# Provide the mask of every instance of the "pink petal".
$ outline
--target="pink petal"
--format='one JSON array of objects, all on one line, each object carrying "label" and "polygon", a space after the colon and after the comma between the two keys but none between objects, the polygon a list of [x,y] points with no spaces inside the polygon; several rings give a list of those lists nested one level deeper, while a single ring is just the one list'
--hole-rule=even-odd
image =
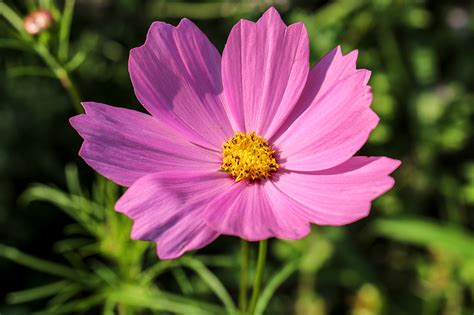
[{"label": "pink petal", "polygon": [[125,214],[133,220],[132,237],[134,239],[157,241],[158,256],[163,259],[174,259],[189,251],[204,247],[214,240],[220,234],[205,225],[202,213],[207,205],[218,193],[227,189],[233,182],[225,173],[217,172],[162,172],[146,176],[136,181],[119,200],[115,207],[117,211]]},{"label": "pink petal", "polygon": [[[309,106],[278,139],[274,140],[274,146],[280,150],[280,162],[282,167],[291,170],[306,171],[321,170],[333,167],[347,160],[355,154],[366,141],[370,133],[376,126],[379,120],[377,116],[369,107],[372,100],[371,87],[366,85],[370,74],[368,70],[358,70],[344,78],[336,80],[331,87],[327,86],[323,96],[316,95],[313,102]],[[306,95],[303,99],[307,99]]]},{"label": "pink petal", "polygon": [[219,53],[202,32],[189,20],[183,19],[177,27],[161,22],[154,22],[148,32],[145,45],[131,50],[129,62],[129,70],[137,98],[149,112],[174,128],[188,132],[192,136],[191,140],[197,143],[218,148],[229,138],[234,135],[222,104],[221,57]]},{"label": "pink petal", "polygon": [[234,129],[241,131],[255,131],[260,135],[266,138],[275,132],[288,115],[298,100],[306,81],[309,69],[309,49],[307,32],[303,24],[299,23],[286,27],[275,8],[271,8],[255,23],[243,19],[232,29],[223,53],[222,68],[222,73],[225,96],[227,101],[226,108]]},{"label": "pink petal", "polygon": [[85,140],[79,154],[91,167],[107,178],[123,186],[129,186],[140,177],[156,172],[170,170],[188,170],[192,169],[205,170],[218,170],[220,162],[220,152],[208,150],[191,143],[181,135],[152,116],[128,109],[114,107],[97,103],[83,103],[86,113],[71,118],[71,124]]},{"label": "pink petal", "polygon": [[305,87],[295,107],[277,133],[273,135],[274,140],[291,125],[312,103],[316,104],[332,87],[338,81],[347,77],[356,72],[356,62],[358,53],[357,49],[344,56],[341,51],[341,47],[337,46],[327,54],[310,70]]},{"label": "pink petal", "polygon": [[217,198],[211,202],[204,213],[204,217],[209,227],[223,234],[238,236],[250,241],[256,241],[272,237],[276,237],[284,239],[298,239],[303,237],[309,233],[310,229],[309,224],[304,220],[299,217],[292,214],[286,204],[278,198],[280,194],[274,199],[273,192],[268,190],[268,187],[273,185],[270,181],[250,183],[243,181],[234,184],[229,190],[225,191]]},{"label": "pink petal", "polygon": [[388,175],[400,165],[400,161],[384,157],[358,157],[352,158],[338,166],[324,171],[308,172],[291,172],[282,174],[277,180],[273,181],[274,187],[291,200],[287,206],[293,213],[293,215],[310,222],[321,225],[342,225],[354,222],[368,215],[372,201],[393,187],[395,181]]}]

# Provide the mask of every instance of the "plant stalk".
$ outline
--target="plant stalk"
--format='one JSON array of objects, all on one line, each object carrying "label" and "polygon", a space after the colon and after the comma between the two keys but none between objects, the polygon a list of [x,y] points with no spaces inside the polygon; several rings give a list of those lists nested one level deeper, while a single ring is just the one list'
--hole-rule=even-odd
[{"label": "plant stalk", "polygon": [[249,258],[249,243],[242,239],[241,242],[241,268],[240,283],[239,306],[241,314],[245,315],[247,310],[247,296],[248,280]]},{"label": "plant stalk", "polygon": [[259,242],[259,249],[257,263],[256,272],[253,285],[253,290],[250,304],[249,309],[249,314],[252,315],[254,314],[255,309],[260,293],[263,276],[266,259],[267,249],[267,240],[263,240]]},{"label": "plant stalk", "polygon": [[77,113],[83,113],[83,110],[80,104],[81,100],[80,94],[75,84],[71,78],[68,72],[48,50],[46,47],[38,44],[34,45],[35,50],[38,54],[44,61],[69,94],[71,100]]}]

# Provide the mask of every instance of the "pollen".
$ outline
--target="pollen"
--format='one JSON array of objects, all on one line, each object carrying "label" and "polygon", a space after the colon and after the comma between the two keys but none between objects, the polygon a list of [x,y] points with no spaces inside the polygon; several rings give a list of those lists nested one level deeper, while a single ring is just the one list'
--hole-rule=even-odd
[{"label": "pollen", "polygon": [[276,171],[279,167],[278,163],[273,155],[275,152],[265,139],[253,132],[247,133],[236,132],[234,136],[228,140],[223,145],[223,159],[220,169],[232,175],[237,182],[243,179],[253,180],[264,179],[270,177],[272,173]]}]

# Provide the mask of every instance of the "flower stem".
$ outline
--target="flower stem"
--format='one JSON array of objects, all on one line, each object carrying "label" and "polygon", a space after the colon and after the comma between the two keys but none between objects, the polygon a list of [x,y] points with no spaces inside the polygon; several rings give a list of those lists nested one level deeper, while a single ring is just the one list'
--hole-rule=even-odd
[{"label": "flower stem", "polygon": [[69,73],[59,62],[48,50],[45,46],[38,44],[33,46],[38,55],[39,55],[61,83],[62,85],[68,92],[74,107],[77,113],[82,113],[83,111],[80,103],[81,97],[77,88],[70,76]]},{"label": "flower stem", "polygon": [[63,76],[58,78],[63,86],[68,92],[71,100],[77,113],[79,114],[83,113],[83,109],[81,105],[81,100],[82,100],[78,89],[74,82],[67,71],[65,71]]},{"label": "flower stem", "polygon": [[241,242],[241,273],[240,284],[239,307],[242,315],[246,315],[247,305],[247,292],[248,284],[249,250],[249,243],[242,239]]},{"label": "flower stem", "polygon": [[263,275],[265,265],[267,249],[267,240],[263,240],[259,242],[259,249],[257,263],[257,267],[253,285],[253,290],[250,304],[249,309],[249,314],[254,314],[254,312],[260,293],[261,286]]}]

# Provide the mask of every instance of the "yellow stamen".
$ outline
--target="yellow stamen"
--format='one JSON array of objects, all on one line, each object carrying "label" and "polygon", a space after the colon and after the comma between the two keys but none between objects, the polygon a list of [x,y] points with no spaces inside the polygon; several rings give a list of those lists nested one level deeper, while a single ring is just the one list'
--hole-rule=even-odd
[{"label": "yellow stamen", "polygon": [[223,160],[220,169],[232,175],[236,181],[247,179],[255,180],[270,177],[272,172],[274,172],[280,167],[273,155],[275,152],[263,137],[259,136],[254,132],[246,133],[236,132],[234,136],[228,140],[223,145]]}]

